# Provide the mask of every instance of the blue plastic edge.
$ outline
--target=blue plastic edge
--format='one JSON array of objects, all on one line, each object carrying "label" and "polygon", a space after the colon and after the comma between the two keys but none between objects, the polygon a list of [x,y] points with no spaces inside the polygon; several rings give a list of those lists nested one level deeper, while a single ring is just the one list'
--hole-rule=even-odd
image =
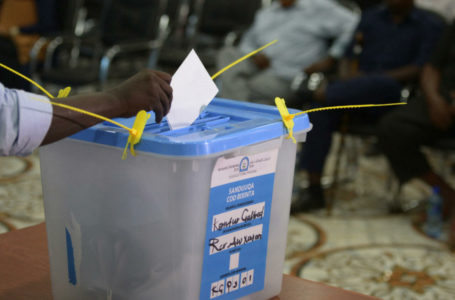
[{"label": "blue plastic edge", "polygon": [[[158,154],[176,156],[202,156],[263,142],[277,138],[287,134],[287,131],[282,122],[281,117],[276,107],[267,105],[217,98],[215,98],[206,109],[207,112],[223,115],[246,119],[247,120],[234,125],[234,129],[216,133],[214,137],[209,135],[205,140],[203,135],[194,140],[184,141],[180,138],[167,134],[149,134],[145,131],[141,142],[134,148],[138,151],[141,151]],[[80,132],[69,138],[79,140],[122,148],[124,148],[129,134],[121,128],[108,125],[102,123]],[[310,128],[310,123],[307,113],[294,118],[294,132],[296,135],[300,131],[306,130]],[[133,118],[127,119],[115,119],[123,124],[131,125]],[[299,110],[289,109],[290,114],[299,112]],[[153,123],[154,118],[153,113],[150,121]]]}]

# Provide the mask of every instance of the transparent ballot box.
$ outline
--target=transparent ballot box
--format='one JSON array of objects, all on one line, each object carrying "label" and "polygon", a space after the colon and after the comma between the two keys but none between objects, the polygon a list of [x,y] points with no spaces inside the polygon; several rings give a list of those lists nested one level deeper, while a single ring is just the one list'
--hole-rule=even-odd
[{"label": "transparent ballot box", "polygon": [[[53,296],[55,300],[66,299],[267,299],[280,293],[297,145],[289,138],[276,107],[215,98],[191,127],[171,131],[165,119],[160,125],[153,122],[153,115],[149,120],[140,143],[136,145],[136,156],[129,155],[126,160],[120,160],[129,132],[108,123],[102,123],[61,141],[41,148],[40,155]],[[311,127],[307,114],[294,118],[294,137],[303,142]],[[128,126],[134,122],[133,118],[116,120]]]}]

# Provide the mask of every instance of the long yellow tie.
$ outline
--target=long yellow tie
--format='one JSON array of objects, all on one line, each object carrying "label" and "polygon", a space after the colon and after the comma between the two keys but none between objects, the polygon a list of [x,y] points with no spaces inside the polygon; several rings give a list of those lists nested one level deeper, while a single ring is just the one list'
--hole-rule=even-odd
[{"label": "long yellow tie", "polygon": [[[143,134],[147,120],[150,118],[150,114],[148,114],[143,110],[139,111],[136,117],[132,129],[118,122],[100,115],[78,108],[68,105],[47,100],[43,100],[38,98],[33,98],[34,100],[50,102],[52,105],[75,111],[82,114],[85,114],[98,119],[109,122],[126,130],[130,133],[122,155],[122,160],[126,159],[128,146],[130,145],[130,151],[133,156],[135,156],[134,146],[139,143]],[[293,136],[293,129],[294,125],[293,118],[298,115],[318,111],[336,109],[358,108],[369,107],[378,107],[383,106],[402,105],[407,103],[374,104],[360,105],[350,105],[330,107],[320,108],[305,111],[294,114],[289,114],[284,99],[278,97],[274,100],[279,111],[285,126],[289,132],[289,136],[295,143],[295,139]],[[229,69],[266,48],[276,43],[277,39],[249,53],[230,64],[214,74],[211,78],[214,79]],[[0,66],[1,67],[19,76],[33,84],[51,99],[56,98],[39,84],[21,73],[1,63]],[[70,86],[60,90],[57,98],[63,98],[68,96],[71,90]]]}]

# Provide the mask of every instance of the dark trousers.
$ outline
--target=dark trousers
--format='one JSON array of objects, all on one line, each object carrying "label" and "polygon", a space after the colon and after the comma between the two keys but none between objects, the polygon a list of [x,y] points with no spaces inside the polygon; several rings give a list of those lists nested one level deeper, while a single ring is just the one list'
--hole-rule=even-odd
[{"label": "dark trousers", "polygon": [[430,119],[427,105],[423,96],[418,96],[414,99],[411,99],[406,106],[397,109],[383,117],[379,125],[379,145],[384,152],[388,159],[391,167],[401,183],[404,183],[413,178],[419,177],[430,171],[430,166],[425,156],[421,151],[421,145],[430,145],[437,139],[445,137],[455,136],[455,126],[446,131],[441,131],[433,126]]},{"label": "dark trousers", "polygon": [[[400,83],[388,77],[380,75],[368,75],[345,81],[339,81],[328,85],[326,92],[326,102],[321,106],[331,106],[355,104],[375,104],[395,102],[400,100],[402,87]],[[332,133],[338,128],[343,111],[339,110],[316,112],[310,115],[310,120],[313,125],[313,129],[309,133],[301,154],[298,168],[310,172],[321,173],[332,142]],[[356,111],[356,113],[369,118],[376,119],[390,109],[381,108],[369,108]]]}]

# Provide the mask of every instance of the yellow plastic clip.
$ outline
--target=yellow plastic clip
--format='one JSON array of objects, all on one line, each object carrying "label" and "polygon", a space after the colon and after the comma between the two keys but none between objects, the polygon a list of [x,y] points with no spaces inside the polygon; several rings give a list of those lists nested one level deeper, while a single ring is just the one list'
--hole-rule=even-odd
[{"label": "yellow plastic clip", "polygon": [[63,98],[67,97],[70,93],[71,91],[71,87],[67,87],[63,89],[60,89],[58,94],[57,98]]},{"label": "yellow plastic clip", "polygon": [[131,131],[130,132],[127,143],[125,146],[124,151],[122,156],[122,160],[126,160],[127,154],[128,145],[130,145],[130,149],[132,156],[136,156],[134,149],[134,145],[138,144],[140,141],[146,125],[148,119],[150,118],[151,114],[147,114],[147,112],[143,110],[140,110],[137,115]]},{"label": "yellow plastic clip", "polygon": [[293,142],[296,143],[296,140],[293,135],[294,121],[293,122],[294,117],[302,114],[306,114],[314,112],[331,110],[344,109],[355,109],[362,108],[381,107],[402,105],[406,105],[406,102],[402,102],[381,104],[373,104],[351,105],[336,106],[316,108],[304,111],[299,112],[294,114],[289,114],[288,110],[285,103],[284,99],[277,97],[275,99],[275,103],[280,114],[282,118],[284,124],[287,129],[289,134],[288,138],[292,138]]},{"label": "yellow plastic clip", "polygon": [[296,141],[293,135],[293,131],[294,123],[293,118],[295,117],[289,113],[285,103],[285,99],[277,97],[275,99],[275,103],[279,111],[282,118],[284,124],[287,129],[289,134],[288,139],[290,138],[292,139],[295,144],[297,142]]}]

